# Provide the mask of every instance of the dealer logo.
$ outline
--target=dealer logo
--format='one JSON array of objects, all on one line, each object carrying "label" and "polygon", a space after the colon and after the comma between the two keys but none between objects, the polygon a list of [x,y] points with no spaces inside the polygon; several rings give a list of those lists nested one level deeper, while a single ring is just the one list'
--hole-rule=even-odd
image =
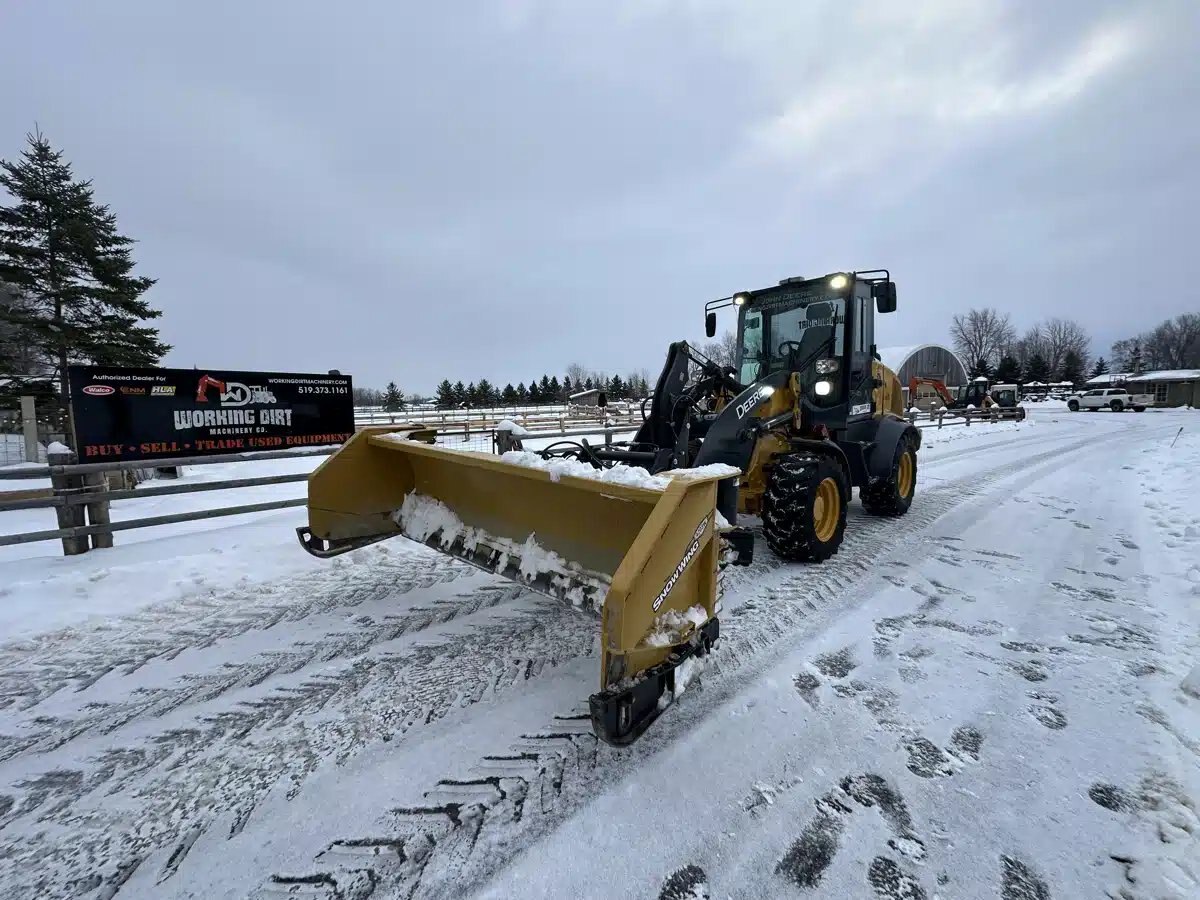
[{"label": "dealer logo", "polygon": [[121,394],[126,395],[146,395],[146,387],[127,387],[123,386],[119,388]]},{"label": "dealer logo", "polygon": [[174,385],[157,385],[151,387],[151,396],[175,396],[176,388]]},{"label": "dealer logo", "polygon": [[82,389],[84,393],[93,396],[108,396],[114,394],[115,390],[112,386],[104,385],[88,385]]},{"label": "dealer logo", "polygon": [[240,407],[251,403],[262,404],[275,404],[277,400],[271,391],[261,386],[250,386],[239,383],[222,381],[206,374],[197,383],[196,403],[207,403],[209,390],[215,388],[219,393],[219,400],[222,406]]}]

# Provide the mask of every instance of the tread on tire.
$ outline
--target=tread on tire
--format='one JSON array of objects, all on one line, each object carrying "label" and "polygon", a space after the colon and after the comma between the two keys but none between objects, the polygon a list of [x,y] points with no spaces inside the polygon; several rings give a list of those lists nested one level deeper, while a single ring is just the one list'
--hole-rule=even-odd
[{"label": "tread on tire", "polygon": [[[771,550],[783,560],[820,562],[835,554],[843,541],[850,487],[842,467],[830,457],[808,453],[782,455],[773,462],[768,475],[762,515],[764,536]],[[837,490],[838,504],[836,523],[829,538],[822,540],[814,518],[814,507],[820,486],[827,480],[832,480]]]}]

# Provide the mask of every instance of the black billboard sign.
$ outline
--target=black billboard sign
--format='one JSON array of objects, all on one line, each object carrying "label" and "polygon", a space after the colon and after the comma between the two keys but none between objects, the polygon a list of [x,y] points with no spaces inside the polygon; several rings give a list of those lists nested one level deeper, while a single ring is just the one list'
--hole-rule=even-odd
[{"label": "black billboard sign", "polygon": [[69,381],[79,461],[162,459],[173,457],[223,454],[342,443],[354,434],[354,418],[351,377],[338,375],[248,372],[223,370],[70,366]]}]

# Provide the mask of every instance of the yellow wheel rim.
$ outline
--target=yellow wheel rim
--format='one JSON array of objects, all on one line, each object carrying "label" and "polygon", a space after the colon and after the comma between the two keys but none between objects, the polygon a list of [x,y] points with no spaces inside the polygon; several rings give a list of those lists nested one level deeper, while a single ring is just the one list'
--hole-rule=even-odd
[{"label": "yellow wheel rim", "polygon": [[817,539],[823,543],[828,542],[835,534],[840,517],[840,493],[836,481],[832,478],[826,478],[818,485],[812,508],[814,528]]},{"label": "yellow wheel rim", "polygon": [[912,494],[914,479],[914,464],[911,451],[907,450],[901,454],[898,466],[897,483],[899,495],[903,498],[908,498]]}]

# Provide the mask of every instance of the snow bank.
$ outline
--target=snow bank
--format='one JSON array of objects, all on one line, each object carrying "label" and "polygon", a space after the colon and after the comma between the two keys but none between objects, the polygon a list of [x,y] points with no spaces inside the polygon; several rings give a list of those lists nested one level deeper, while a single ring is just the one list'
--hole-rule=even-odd
[{"label": "snow bank", "polygon": [[669,610],[657,617],[650,632],[642,642],[649,647],[666,647],[680,643],[693,628],[698,628],[708,621],[708,615],[703,606],[696,605],[684,611]]},{"label": "snow bank", "polygon": [[482,529],[466,525],[457,514],[438,499],[412,492],[406,496],[401,507],[392,516],[408,538],[424,543],[436,536],[441,547],[448,551],[460,538],[464,550],[474,554],[482,547],[491,553],[490,561],[495,572],[502,574],[515,560],[519,577],[529,584],[542,575],[547,575],[550,586],[556,589],[577,608],[589,603],[597,612],[602,608],[607,592],[608,579],[540,545],[532,532],[523,543],[490,534]]},{"label": "snow bank", "polygon": [[60,454],[73,452],[68,446],[58,441],[53,441],[47,448],[47,454]]}]

